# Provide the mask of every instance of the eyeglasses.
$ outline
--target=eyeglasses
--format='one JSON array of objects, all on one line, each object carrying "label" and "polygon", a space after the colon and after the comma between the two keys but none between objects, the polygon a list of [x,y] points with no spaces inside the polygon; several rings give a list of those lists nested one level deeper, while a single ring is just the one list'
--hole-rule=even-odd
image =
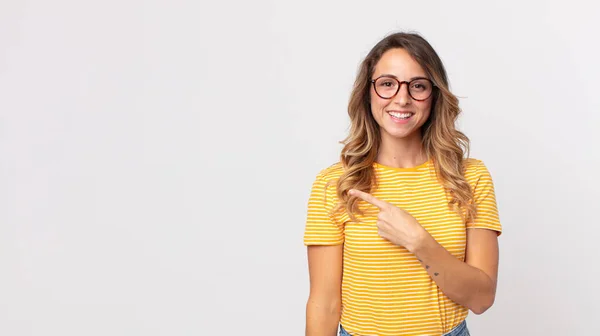
[{"label": "eyeglasses", "polygon": [[429,98],[431,95],[435,86],[432,81],[426,78],[415,78],[410,81],[400,81],[396,78],[388,75],[384,75],[370,81],[373,83],[376,94],[383,99],[390,99],[398,93],[403,83],[407,83],[409,96],[413,99],[419,101],[423,101]]}]

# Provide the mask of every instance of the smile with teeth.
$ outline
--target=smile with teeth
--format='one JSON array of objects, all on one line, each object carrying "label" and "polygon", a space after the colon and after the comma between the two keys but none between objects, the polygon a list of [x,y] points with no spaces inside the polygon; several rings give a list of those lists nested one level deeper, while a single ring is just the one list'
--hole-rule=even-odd
[{"label": "smile with teeth", "polygon": [[414,115],[414,113],[408,112],[401,112],[403,113],[397,112],[391,112],[391,111],[387,113],[389,114],[396,119],[399,119],[404,120],[409,118]]}]

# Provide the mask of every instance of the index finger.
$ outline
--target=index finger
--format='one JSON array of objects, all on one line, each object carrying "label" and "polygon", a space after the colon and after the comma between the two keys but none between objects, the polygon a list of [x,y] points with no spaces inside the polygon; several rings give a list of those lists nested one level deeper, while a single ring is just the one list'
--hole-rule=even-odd
[{"label": "index finger", "polygon": [[382,209],[387,205],[387,202],[378,199],[372,195],[368,193],[359,190],[353,189],[352,188],[349,192],[350,194],[359,198],[375,206],[381,210]]}]

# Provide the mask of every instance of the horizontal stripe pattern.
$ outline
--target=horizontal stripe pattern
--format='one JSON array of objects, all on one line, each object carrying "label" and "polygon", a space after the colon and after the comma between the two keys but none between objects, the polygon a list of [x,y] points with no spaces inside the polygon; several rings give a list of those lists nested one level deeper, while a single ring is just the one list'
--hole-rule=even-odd
[{"label": "horizontal stripe pattern", "polygon": [[[307,216],[304,238],[304,245],[335,245],[344,244],[344,257],[342,289],[342,326],[353,335],[437,335],[448,332],[466,318],[468,310],[455,303],[442,293],[414,255],[404,248],[394,245],[378,235],[376,226],[377,208],[365,202],[359,202],[364,215],[358,215],[356,223],[345,213],[332,213],[337,201],[335,186],[343,171],[342,164],[338,163],[319,172],[313,184],[308,202]],[[498,214],[493,183],[490,173],[482,161],[468,158],[465,162],[465,176],[473,191],[478,213],[475,220],[465,224],[449,205],[449,194],[437,180],[433,163],[429,161],[419,166],[411,168],[393,168],[374,163],[378,187],[371,193],[376,197],[406,210],[445,248],[459,260],[465,260],[466,228],[484,228],[494,230],[501,234],[502,229]]]}]

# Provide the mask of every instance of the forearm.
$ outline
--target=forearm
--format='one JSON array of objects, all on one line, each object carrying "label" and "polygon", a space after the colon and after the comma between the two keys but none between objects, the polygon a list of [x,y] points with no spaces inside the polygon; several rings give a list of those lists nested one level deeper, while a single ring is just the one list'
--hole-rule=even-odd
[{"label": "forearm", "polygon": [[468,308],[476,314],[481,314],[493,304],[496,289],[495,284],[492,280],[485,272],[458,259],[451,254],[432,237],[429,233],[425,233],[421,241],[411,250],[416,256],[444,294],[457,303]]},{"label": "forearm", "polygon": [[341,314],[341,308],[339,303],[330,303],[328,304],[309,298],[306,309],[306,336],[336,336]]}]

